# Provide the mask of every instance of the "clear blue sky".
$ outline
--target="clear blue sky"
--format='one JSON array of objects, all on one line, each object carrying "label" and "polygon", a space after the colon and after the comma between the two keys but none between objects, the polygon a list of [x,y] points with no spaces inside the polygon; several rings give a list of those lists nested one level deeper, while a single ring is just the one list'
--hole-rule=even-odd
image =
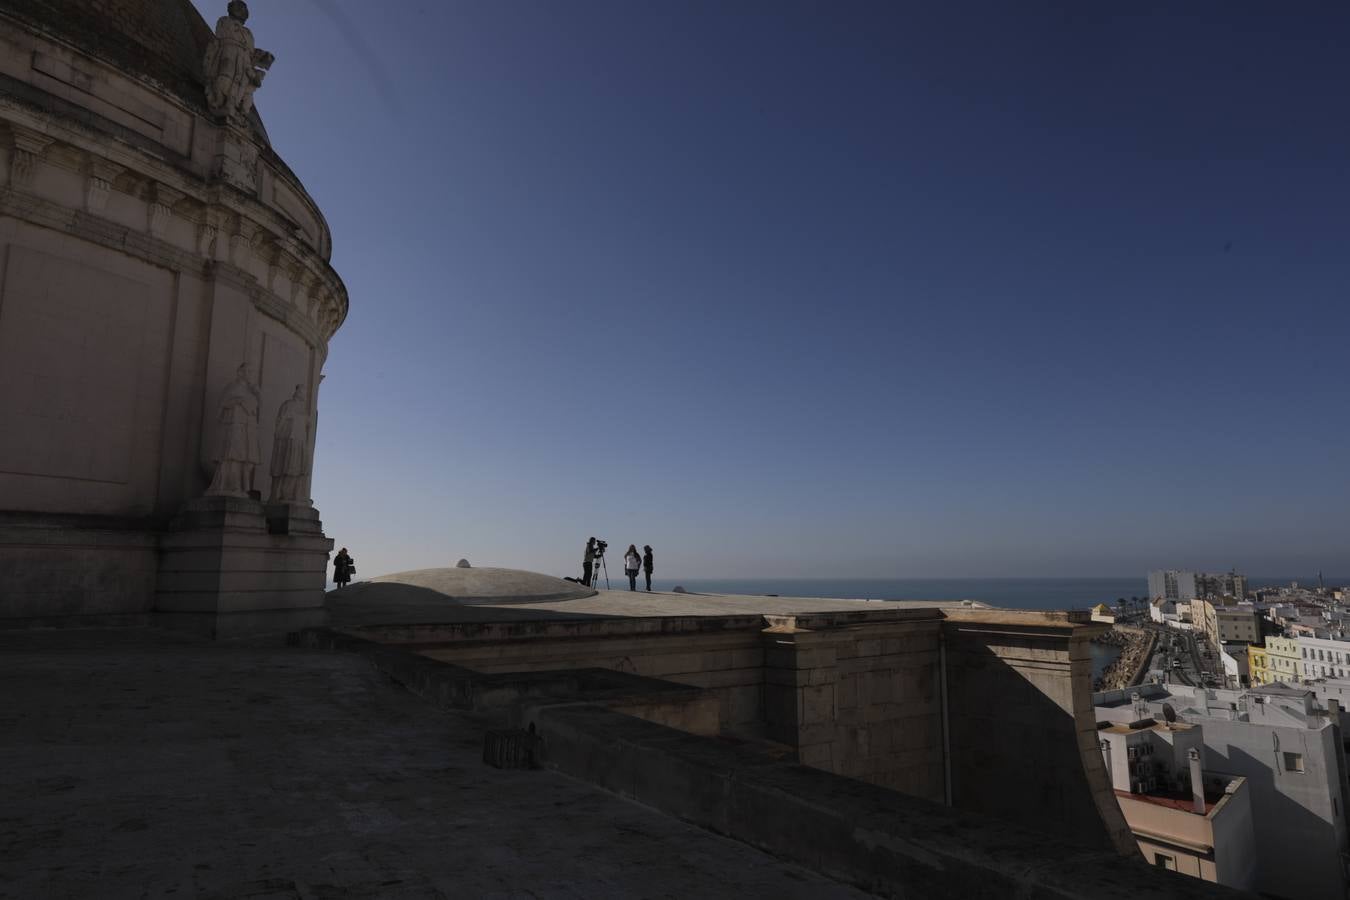
[{"label": "clear blue sky", "polygon": [[[1285,573],[1349,570],[1350,150],[1350,5],[1253,3],[974,3],[606,2],[255,0],[250,26],[278,59],[256,100],[275,145],[326,211],[352,311],[332,344],[323,387],[314,494],[329,534],[356,555],[362,575],[471,560],[475,563],[573,573],[586,536],[655,545],[664,577],[1133,575],[1161,565]],[[197,1],[212,23],[225,5]]]}]

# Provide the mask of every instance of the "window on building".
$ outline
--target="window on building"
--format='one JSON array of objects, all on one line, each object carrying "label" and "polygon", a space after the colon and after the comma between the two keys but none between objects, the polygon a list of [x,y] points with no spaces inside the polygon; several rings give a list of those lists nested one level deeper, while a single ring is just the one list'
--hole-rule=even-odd
[{"label": "window on building", "polygon": [[1157,867],[1175,871],[1176,867],[1175,858],[1169,855],[1160,853],[1154,853],[1154,865]]},{"label": "window on building", "polygon": [[1299,753],[1283,752],[1285,772],[1294,773],[1304,773],[1304,766],[1303,755]]}]

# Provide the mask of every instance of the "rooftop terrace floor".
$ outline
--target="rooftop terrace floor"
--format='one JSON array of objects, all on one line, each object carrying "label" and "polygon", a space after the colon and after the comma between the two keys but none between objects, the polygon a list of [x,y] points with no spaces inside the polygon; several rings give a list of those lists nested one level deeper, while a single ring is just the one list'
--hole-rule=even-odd
[{"label": "rooftop terrace floor", "polygon": [[126,897],[291,898],[737,897],[862,898],[867,894],[550,771],[498,771],[481,763],[483,722],[434,708],[394,686],[357,656],[258,645],[212,644],[132,629],[0,632],[0,817],[0,898]]},{"label": "rooftop terrace floor", "polygon": [[[836,612],[965,608],[961,601],[901,600],[854,600],[738,595],[601,590],[591,597],[541,602],[459,605],[429,592],[401,591],[377,600],[354,587],[328,593],[327,609],[332,626],[349,627],[372,624],[505,621],[532,619],[668,617],[752,615],[797,615],[816,612]],[[988,608],[982,604],[975,604],[975,608]]]}]

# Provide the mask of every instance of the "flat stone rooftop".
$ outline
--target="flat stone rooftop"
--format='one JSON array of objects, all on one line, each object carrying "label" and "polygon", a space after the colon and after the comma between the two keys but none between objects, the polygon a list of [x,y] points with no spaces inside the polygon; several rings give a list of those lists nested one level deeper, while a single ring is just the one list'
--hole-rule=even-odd
[{"label": "flat stone rooftop", "polygon": [[[740,595],[601,590],[589,597],[524,603],[514,601],[459,604],[430,592],[405,591],[380,596],[356,586],[329,592],[327,602],[330,624],[339,628],[383,624],[439,623],[494,621],[503,622],[537,619],[725,616],[758,614],[771,615],[796,615],[825,612],[973,608],[962,601],[910,600],[854,600]],[[973,609],[988,609],[986,605],[975,603]]]},{"label": "flat stone rooftop", "polygon": [[551,771],[499,771],[481,763],[483,721],[435,708],[392,684],[358,656],[275,646],[207,643],[142,629],[0,632],[0,848],[0,898],[327,898],[706,897],[862,898],[862,892]]}]

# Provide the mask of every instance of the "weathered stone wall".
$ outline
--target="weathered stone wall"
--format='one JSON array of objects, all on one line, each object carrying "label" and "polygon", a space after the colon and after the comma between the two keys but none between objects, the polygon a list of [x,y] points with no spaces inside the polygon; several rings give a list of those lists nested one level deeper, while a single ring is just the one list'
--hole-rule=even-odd
[{"label": "weathered stone wall", "polygon": [[[779,744],[710,738],[709,691],[599,669],[486,675],[411,653],[407,637],[437,630],[414,626],[396,630],[405,642],[391,646],[323,629],[297,635],[300,645],[360,652],[388,676],[435,704],[484,712],[511,710],[512,725],[536,729],[547,765],[664,812],[890,898],[1082,898],[1086,900],[1238,897],[1236,892],[1143,865],[1136,852],[1126,859],[1106,842],[1093,849],[1043,833],[1063,811],[1050,806],[1016,824],[966,812],[796,763],[794,756]],[[766,652],[779,670],[796,672],[790,687],[826,687],[829,677],[812,675],[840,665],[839,649],[781,622],[776,647]],[[513,631],[524,640],[556,631],[622,629],[632,621],[612,620],[606,623],[537,622],[515,627],[479,626],[485,632]],[[895,657],[883,663],[862,663],[862,672],[906,669],[906,647],[883,644],[843,660]],[[656,640],[665,623],[648,621],[636,629]],[[813,702],[823,711],[829,691],[815,691]],[[713,630],[727,623],[703,620]],[[907,638],[919,645],[920,633]]]},{"label": "weathered stone wall", "polygon": [[765,679],[766,716],[770,737],[798,748],[800,762],[921,797],[942,800],[944,795],[938,679],[938,620],[924,622],[888,623],[816,631],[785,624],[766,630]]},{"label": "weathered stone wall", "polygon": [[[1092,713],[1088,637],[1100,628],[1072,623],[1067,614],[919,610],[868,614],[813,614],[792,618],[722,617],[377,627],[363,632],[372,638],[400,643],[429,657],[484,672],[538,671],[601,667],[708,688],[719,700],[722,731],[739,736],[762,736],[795,749],[801,763],[940,802],[950,796],[954,806],[1017,821],[1038,820],[1054,809],[1061,833],[1069,839],[1134,851],[1097,749]],[[944,728],[944,684],[948,720]]]},{"label": "weathered stone wall", "polygon": [[946,678],[952,796],[955,806],[1016,822],[1050,822],[1050,828],[1064,839],[1100,846],[1113,846],[1123,853],[1138,853],[1118,806],[1098,746],[1091,696],[1090,638],[1101,627],[1076,625],[1064,613],[950,612],[942,628]]},{"label": "weathered stone wall", "polygon": [[30,618],[148,613],[152,608],[158,561],[154,536],[130,525],[124,528],[83,529],[74,523],[56,516],[38,519],[28,518],[22,526],[6,526],[0,518],[0,617],[19,616]]},{"label": "weathered stone wall", "polygon": [[[268,553],[262,566],[206,572],[182,554],[161,571],[147,570],[148,554],[171,559],[176,548],[158,544],[187,503],[203,494],[211,476],[222,392],[243,363],[260,391],[258,430],[261,457],[253,487],[266,499],[273,426],[278,406],[303,384],[313,417],[328,340],[346,315],[346,290],[328,262],[332,242],[319,210],[270,147],[258,121],[228,124],[203,114],[198,83],[205,26],[189,2],[174,0],[90,4],[36,0],[0,10],[0,423],[0,618],[198,609],[219,611],[322,604],[328,544],[320,531],[300,539],[253,542]],[[267,587],[247,583],[253,575],[270,581]],[[259,503],[254,531],[264,527]]]},{"label": "weathered stone wall", "polygon": [[576,627],[554,639],[536,639],[502,642],[491,632],[483,639],[473,639],[479,628],[442,629],[440,636],[452,640],[418,649],[421,654],[483,672],[524,672],[599,667],[711,689],[720,702],[722,728],[730,730],[757,730],[763,720],[764,648],[759,635],[758,616],[739,629],[695,630],[682,632],[675,624],[666,632],[653,634],[627,633],[620,627]]},{"label": "weathered stone wall", "polygon": [[[1146,866],[1136,857],[1123,858],[1107,845],[1094,852],[1076,842],[1060,841],[1038,830],[968,813],[792,763],[756,747],[732,745],[674,731],[597,706],[540,704],[527,709],[526,718],[548,742],[548,765],[652,807],[883,896],[919,900],[957,898],[1000,900],[1012,897],[1096,900],[1162,898],[1209,898],[1249,896],[1219,886]],[[1054,813],[1042,810],[1043,823]]]}]

